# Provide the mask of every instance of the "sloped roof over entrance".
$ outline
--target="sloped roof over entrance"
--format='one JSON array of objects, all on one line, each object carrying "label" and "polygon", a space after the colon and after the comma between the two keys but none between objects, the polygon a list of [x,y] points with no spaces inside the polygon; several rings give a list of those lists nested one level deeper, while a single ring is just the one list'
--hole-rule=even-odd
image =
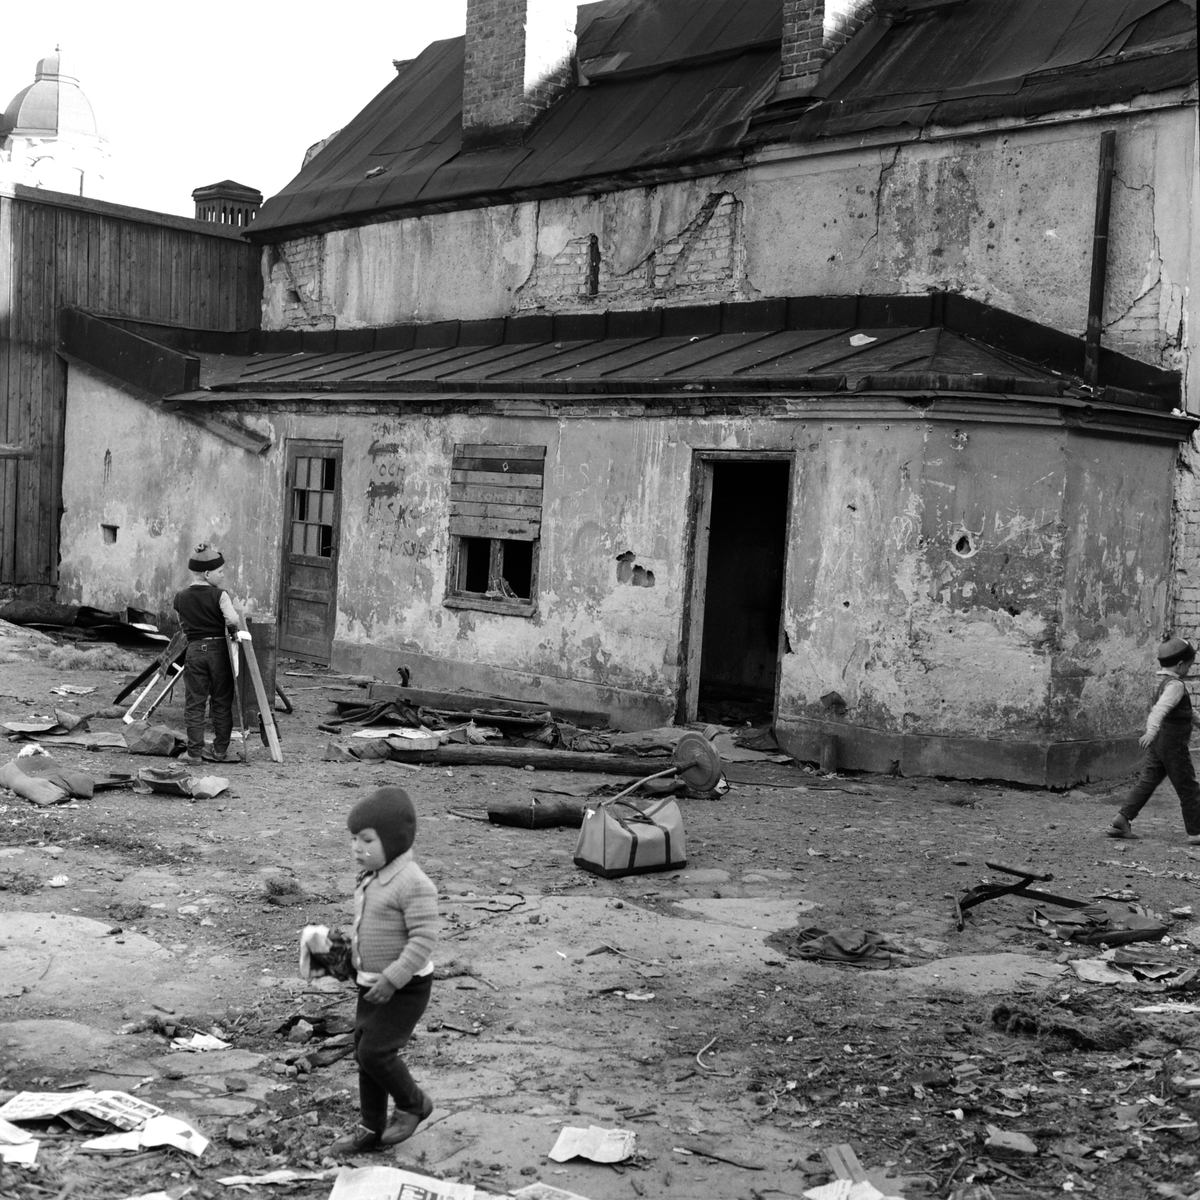
[{"label": "sloped roof over entrance", "polygon": [[69,312],[64,322],[61,352],[70,360],[86,363],[147,396],[194,409],[280,402],[474,406],[526,399],[563,408],[597,403],[688,413],[714,406],[773,412],[781,403],[822,397],[835,409],[867,396],[916,397],[924,405],[946,395],[996,404],[1025,403],[1105,416],[1112,427],[1186,438],[1196,423],[1178,413],[1179,377],[1107,351],[1101,359],[1101,389],[1086,388],[1075,373],[1083,359],[1083,342],[959,296],[823,297],[644,311],[532,317],[315,333],[221,335],[146,327]]},{"label": "sloped roof over entrance", "polygon": [[463,152],[461,123],[464,39],[437,41],[411,62],[276,195],[266,202],[248,236],[263,241],[401,216],[595,189],[627,187],[742,165],[748,152],[769,141],[816,141],[877,130],[918,132],[927,125],[957,125],[996,117],[1019,118],[1121,101],[1190,84],[1197,77],[1195,5],[1174,0],[880,0],[880,14],[828,63],[814,97],[772,101],[780,69],[781,0],[605,0],[580,6],[577,30],[578,82],[531,128],[522,144]]}]

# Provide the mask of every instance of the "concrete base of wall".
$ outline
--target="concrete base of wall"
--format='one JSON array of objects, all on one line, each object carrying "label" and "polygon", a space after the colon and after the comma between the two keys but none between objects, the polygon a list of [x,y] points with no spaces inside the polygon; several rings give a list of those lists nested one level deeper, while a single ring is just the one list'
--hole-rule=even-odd
[{"label": "concrete base of wall", "polygon": [[410,651],[334,641],[330,664],[337,670],[349,673],[371,674],[385,682],[399,683],[398,668],[405,667],[411,672],[411,686],[429,690],[474,692],[487,696],[542,703],[550,709],[574,709],[608,714],[610,727],[624,732],[672,725],[675,706],[674,696],[657,697],[642,693],[593,685],[586,682],[431,656]]},{"label": "concrete base of wall", "polygon": [[978,738],[893,733],[840,723],[790,717],[777,720],[775,735],[783,750],[797,759],[820,763],[823,749],[828,753],[830,738],[835,738],[838,768],[886,773],[898,771],[903,776],[937,776],[962,779],[993,779],[1062,789],[1085,781],[1122,776],[1136,769],[1142,756],[1135,737],[1054,742],[1007,741]]}]

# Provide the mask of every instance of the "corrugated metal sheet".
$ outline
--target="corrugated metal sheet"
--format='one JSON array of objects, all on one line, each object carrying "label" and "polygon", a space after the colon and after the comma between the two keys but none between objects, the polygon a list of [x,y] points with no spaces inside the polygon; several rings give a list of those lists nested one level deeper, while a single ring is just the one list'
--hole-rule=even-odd
[{"label": "corrugated metal sheet", "polygon": [[827,66],[817,101],[770,102],[778,78],[781,0],[604,0],[579,9],[578,57],[588,85],[570,89],[530,131],[523,145],[463,152],[461,137],[463,38],[435,42],[413,61],[278,194],[266,202],[249,234],[255,240],[277,240],[313,226],[330,227],[413,213],[567,192],[590,185],[618,186],[646,182],[683,169],[737,163],[746,149],[766,141],[826,139],[874,129],[956,124],[998,117],[1030,117],[1059,109],[1122,101],[1196,80],[1195,8],[1184,0],[972,0],[908,14],[895,3]]}]

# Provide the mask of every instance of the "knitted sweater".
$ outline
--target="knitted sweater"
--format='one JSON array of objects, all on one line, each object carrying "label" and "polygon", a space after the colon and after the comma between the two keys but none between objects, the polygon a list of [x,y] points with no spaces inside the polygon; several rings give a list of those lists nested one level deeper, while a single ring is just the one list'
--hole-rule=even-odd
[{"label": "knitted sweater", "polygon": [[436,887],[416,863],[411,849],[389,862],[377,872],[363,873],[355,889],[355,916],[352,940],[352,962],[359,973],[358,983],[369,986],[381,975],[399,989],[415,975],[429,973],[432,969],[431,955],[437,940],[438,912]]}]

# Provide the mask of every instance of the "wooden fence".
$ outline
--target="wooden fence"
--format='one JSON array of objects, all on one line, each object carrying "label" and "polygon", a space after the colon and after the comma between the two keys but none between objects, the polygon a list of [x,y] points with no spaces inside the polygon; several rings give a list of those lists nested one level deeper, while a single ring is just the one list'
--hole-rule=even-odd
[{"label": "wooden fence", "polygon": [[261,292],[260,251],[228,227],[19,186],[0,188],[0,446],[0,552],[0,588],[51,597],[57,583],[67,366],[57,354],[60,312],[69,305],[100,315],[189,328],[235,331],[260,328]]}]

